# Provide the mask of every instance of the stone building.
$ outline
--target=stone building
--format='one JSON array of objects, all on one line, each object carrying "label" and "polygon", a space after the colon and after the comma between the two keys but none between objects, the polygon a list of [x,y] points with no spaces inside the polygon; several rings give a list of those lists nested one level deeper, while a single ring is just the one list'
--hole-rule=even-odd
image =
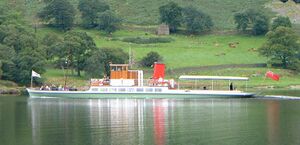
[{"label": "stone building", "polygon": [[169,27],[167,24],[164,23],[160,25],[159,26],[157,30],[157,35],[169,35],[170,34]]}]

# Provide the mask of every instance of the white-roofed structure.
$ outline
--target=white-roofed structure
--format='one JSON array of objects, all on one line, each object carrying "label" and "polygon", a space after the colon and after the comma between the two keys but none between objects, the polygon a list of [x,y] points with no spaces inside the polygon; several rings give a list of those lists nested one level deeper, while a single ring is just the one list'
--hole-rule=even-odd
[{"label": "white-roofed structure", "polygon": [[180,76],[179,79],[182,80],[221,80],[236,81],[247,81],[250,79],[247,77],[240,77],[224,76],[198,76],[186,75],[182,75],[184,76]]}]

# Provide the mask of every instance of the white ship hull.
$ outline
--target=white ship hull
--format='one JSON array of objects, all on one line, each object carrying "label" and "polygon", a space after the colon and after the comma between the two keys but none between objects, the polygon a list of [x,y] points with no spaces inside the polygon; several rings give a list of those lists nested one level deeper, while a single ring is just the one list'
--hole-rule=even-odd
[{"label": "white ship hull", "polygon": [[206,90],[168,90],[160,92],[111,92],[87,91],[49,91],[37,90],[27,89],[28,92],[31,98],[53,97],[68,98],[120,98],[124,98],[128,99],[133,98],[183,98],[209,98],[213,97],[220,98],[244,97],[251,97],[255,95],[252,93],[248,93],[240,91],[228,91]]}]

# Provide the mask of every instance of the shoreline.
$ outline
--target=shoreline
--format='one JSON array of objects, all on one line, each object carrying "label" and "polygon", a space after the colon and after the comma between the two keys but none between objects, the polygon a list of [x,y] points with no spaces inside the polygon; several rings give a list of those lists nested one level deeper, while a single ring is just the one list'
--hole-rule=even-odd
[{"label": "shoreline", "polygon": [[26,88],[20,87],[12,87],[8,88],[0,88],[0,95],[20,95],[25,94],[26,90]]}]

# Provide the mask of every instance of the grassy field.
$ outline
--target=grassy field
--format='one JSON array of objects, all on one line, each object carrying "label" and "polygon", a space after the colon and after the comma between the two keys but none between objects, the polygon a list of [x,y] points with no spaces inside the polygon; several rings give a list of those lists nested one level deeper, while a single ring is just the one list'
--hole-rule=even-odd
[{"label": "grassy field", "polygon": [[[226,68],[228,69],[223,69],[212,71],[207,71],[195,72],[192,74],[197,75],[210,75],[223,76],[221,75],[230,76],[238,76],[249,77],[250,79],[248,83],[248,86],[254,88],[279,88],[296,85],[299,85],[300,79],[300,74],[296,74],[292,71],[288,70],[271,68]],[[275,81],[269,78],[265,78],[265,73],[269,70],[281,76],[279,81]],[[242,81],[241,83],[238,84],[244,85]]]},{"label": "grassy field", "polygon": [[[257,37],[242,35],[212,35],[196,36],[174,35],[166,36],[173,39],[174,41],[167,43],[141,44],[136,44],[120,41],[124,38],[131,37],[158,37],[149,32],[133,30],[123,30],[115,32],[112,37],[108,37],[100,32],[94,30],[90,30],[86,32],[95,39],[94,40],[99,48],[122,48],[127,53],[131,47],[136,63],[149,52],[154,51],[158,52],[163,57],[163,61],[169,68],[173,68],[190,67],[211,65],[232,64],[242,64],[263,63],[267,60],[265,58],[258,55],[257,50],[265,41],[265,37]],[[60,34],[60,33],[47,28],[43,28],[38,30],[40,38],[42,38],[44,34],[52,32]],[[229,47],[229,43],[237,43],[235,48]],[[77,31],[87,31],[85,30],[77,29]]]}]

